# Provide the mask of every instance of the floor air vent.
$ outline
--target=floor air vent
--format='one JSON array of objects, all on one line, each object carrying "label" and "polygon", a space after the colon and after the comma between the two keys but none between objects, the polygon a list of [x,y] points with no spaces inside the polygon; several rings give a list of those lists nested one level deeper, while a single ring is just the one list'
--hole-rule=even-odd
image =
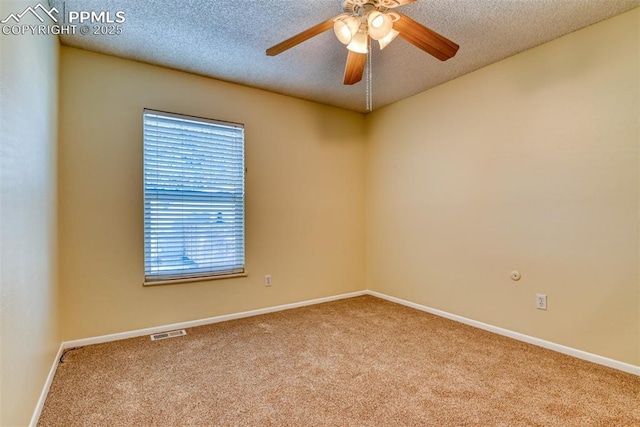
[{"label": "floor air vent", "polygon": [[160,340],[179,336],[183,336],[186,335],[186,332],[183,328],[182,330],[178,330],[166,332],[159,333],[150,335],[152,341]]}]

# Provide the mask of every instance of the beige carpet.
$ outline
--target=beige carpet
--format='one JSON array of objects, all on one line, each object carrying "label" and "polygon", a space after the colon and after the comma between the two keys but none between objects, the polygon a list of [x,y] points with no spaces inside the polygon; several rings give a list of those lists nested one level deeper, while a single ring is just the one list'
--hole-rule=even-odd
[{"label": "beige carpet", "polygon": [[308,307],[189,329],[187,336],[153,342],[144,337],[85,347],[66,352],[55,377],[38,426],[640,426],[640,378],[549,351],[376,298],[365,296]]}]

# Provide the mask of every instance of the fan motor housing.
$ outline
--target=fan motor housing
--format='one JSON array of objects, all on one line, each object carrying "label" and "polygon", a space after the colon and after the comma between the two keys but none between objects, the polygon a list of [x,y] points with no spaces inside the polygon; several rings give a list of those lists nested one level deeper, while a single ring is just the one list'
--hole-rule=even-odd
[{"label": "fan motor housing", "polygon": [[359,15],[363,10],[370,9],[368,10],[374,9],[379,11],[384,12],[392,8],[398,7],[401,4],[396,0],[342,0],[342,8],[343,12],[354,15]]}]

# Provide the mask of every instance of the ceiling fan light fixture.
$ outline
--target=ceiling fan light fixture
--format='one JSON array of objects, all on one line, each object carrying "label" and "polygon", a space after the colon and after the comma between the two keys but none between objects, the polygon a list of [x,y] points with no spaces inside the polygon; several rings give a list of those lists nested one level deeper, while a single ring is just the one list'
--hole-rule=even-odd
[{"label": "ceiling fan light fixture", "polygon": [[368,54],[368,36],[365,32],[359,31],[353,36],[351,42],[347,45],[347,49],[354,52],[364,54]]},{"label": "ceiling fan light fixture", "polygon": [[352,85],[361,81],[366,70],[367,109],[371,111],[372,71],[371,39],[378,40],[381,51],[399,35],[413,45],[441,61],[445,61],[455,56],[459,48],[457,44],[405,15],[394,12],[395,8],[411,3],[417,0],[340,0],[343,13],[321,22],[269,48],[265,52],[268,57],[278,55],[332,28],[340,42],[345,44],[348,52],[343,81],[344,85]]},{"label": "ceiling fan light fixture", "polygon": [[371,26],[375,28],[379,28],[383,26],[384,22],[384,18],[381,12],[376,12],[371,14],[369,18]]},{"label": "ceiling fan light fixture", "polygon": [[352,41],[353,37],[358,31],[359,27],[359,23],[358,19],[352,16],[349,16],[339,19],[334,22],[334,32],[339,41],[344,44],[347,45]]},{"label": "ceiling fan light fixture", "polygon": [[367,18],[368,28],[369,35],[375,40],[379,40],[383,38],[388,35],[393,28],[393,21],[392,17],[385,13],[377,11],[373,11],[369,13]]},{"label": "ceiling fan light fixture", "polygon": [[378,42],[380,46],[380,50],[384,49],[385,47],[399,35],[399,32],[392,28],[385,37],[382,38],[378,40]]}]

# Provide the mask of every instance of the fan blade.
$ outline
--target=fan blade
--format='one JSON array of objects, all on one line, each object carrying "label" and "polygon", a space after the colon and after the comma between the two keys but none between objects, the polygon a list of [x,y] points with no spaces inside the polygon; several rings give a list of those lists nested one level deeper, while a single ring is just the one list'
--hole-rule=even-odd
[{"label": "fan blade", "polygon": [[302,32],[270,48],[265,51],[268,56],[275,56],[313,37],[322,33],[333,27],[335,18],[334,17]]},{"label": "fan blade", "polygon": [[394,22],[393,28],[398,31],[400,36],[417,47],[423,50],[442,61],[449,59],[455,55],[459,48],[457,44],[418,23],[405,15],[398,14],[401,18]]},{"label": "fan blade", "polygon": [[357,53],[349,50],[345,69],[344,78],[344,85],[352,85],[360,81],[361,81],[367,58],[367,54]]}]

